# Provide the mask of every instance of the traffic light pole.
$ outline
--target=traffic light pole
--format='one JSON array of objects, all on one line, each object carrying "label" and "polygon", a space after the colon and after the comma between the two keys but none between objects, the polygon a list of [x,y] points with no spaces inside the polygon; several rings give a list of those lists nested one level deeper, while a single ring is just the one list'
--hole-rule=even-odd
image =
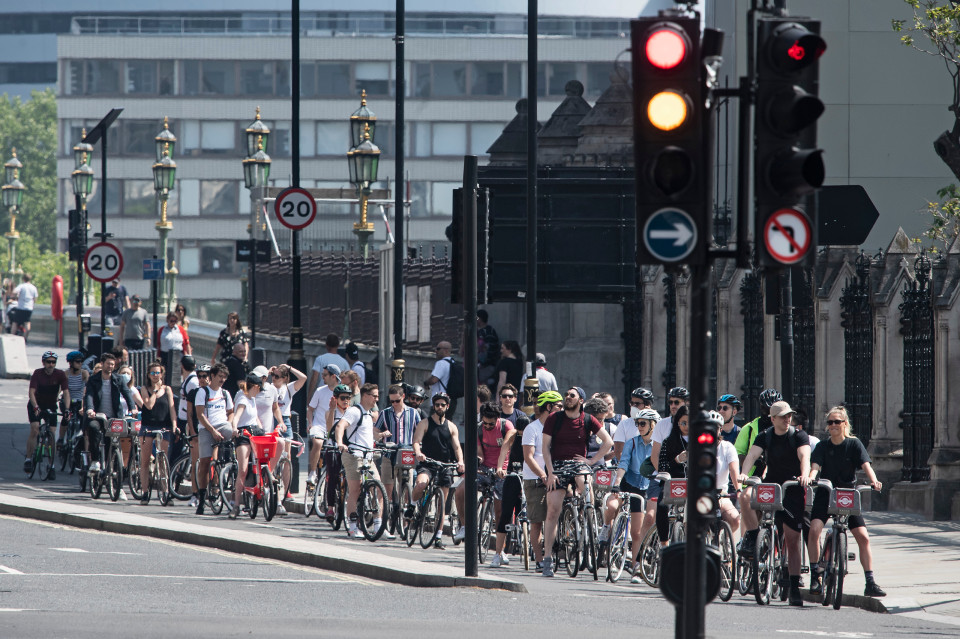
[{"label": "traffic light pole", "polygon": [[781,393],[788,402],[795,402],[794,391],[794,321],[792,295],[792,268],[788,267],[783,269],[781,277],[781,345]]},{"label": "traffic light pole", "polygon": [[477,489],[477,431],[478,427],[477,400],[478,378],[477,318],[478,293],[477,289],[478,261],[477,199],[478,163],[476,156],[464,156],[462,206],[463,216],[462,235],[464,250],[462,278],[465,323],[464,404],[465,449],[463,453],[465,464],[465,503],[464,524],[466,533],[465,542],[465,577],[478,577],[478,560]]}]

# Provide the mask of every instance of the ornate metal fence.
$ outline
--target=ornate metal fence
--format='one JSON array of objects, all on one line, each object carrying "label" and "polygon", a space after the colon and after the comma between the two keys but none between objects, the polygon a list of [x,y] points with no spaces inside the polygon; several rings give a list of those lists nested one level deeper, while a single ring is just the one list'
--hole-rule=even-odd
[{"label": "ornate metal fence", "polygon": [[856,278],[847,280],[840,299],[842,324],[844,330],[845,362],[844,401],[854,429],[854,433],[866,446],[870,442],[872,426],[873,358],[874,341],[873,332],[873,313],[870,301],[870,281],[869,276],[871,261],[862,251],[856,260]]},{"label": "ornate metal fence", "polygon": [[763,311],[763,295],[760,277],[754,271],[744,276],[740,286],[741,300],[741,314],[743,318],[744,342],[744,383],[741,387],[743,394],[741,398],[744,406],[745,419],[749,420],[759,414],[759,396],[763,389],[764,376]]},{"label": "ornate metal fence", "polygon": [[816,407],[815,394],[816,361],[815,314],[813,276],[812,269],[793,269],[794,333],[794,373],[793,377],[794,393],[792,400],[809,414]]},{"label": "ornate metal fence", "polygon": [[916,279],[905,287],[902,294],[900,332],[903,337],[903,376],[904,402],[901,425],[903,432],[903,457],[902,480],[913,482],[926,481],[930,479],[928,460],[932,450],[934,426],[934,329],[930,281],[931,263],[923,251],[915,262]]}]

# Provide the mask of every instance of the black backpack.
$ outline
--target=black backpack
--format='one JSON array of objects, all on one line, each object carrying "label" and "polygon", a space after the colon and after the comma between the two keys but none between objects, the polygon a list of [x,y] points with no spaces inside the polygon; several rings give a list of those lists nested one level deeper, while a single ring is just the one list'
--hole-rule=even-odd
[{"label": "black backpack", "polygon": [[452,398],[460,398],[464,397],[465,373],[463,365],[455,361],[452,357],[446,358],[449,364],[449,372],[448,383],[444,386],[441,380],[441,383],[444,387],[445,392]]}]

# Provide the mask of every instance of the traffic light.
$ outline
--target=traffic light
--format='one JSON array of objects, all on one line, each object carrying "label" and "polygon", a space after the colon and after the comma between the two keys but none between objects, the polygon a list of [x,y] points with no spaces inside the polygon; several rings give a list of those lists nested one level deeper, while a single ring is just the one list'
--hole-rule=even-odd
[{"label": "traffic light", "polygon": [[691,480],[688,484],[688,489],[692,491],[690,499],[695,505],[695,512],[705,517],[713,517],[718,507],[716,489],[721,487],[716,487],[717,461],[717,451],[720,435],[719,431],[723,421],[716,412],[700,414],[701,429],[694,429],[693,436],[688,446],[690,463],[688,467]]},{"label": "traffic light", "polygon": [[825,171],[821,149],[816,149],[816,121],[823,114],[824,106],[818,95],[818,62],[827,45],[819,35],[820,22],[811,20],[804,21],[779,18],[759,19],[756,56],[757,82],[755,121],[755,239],[760,266],[812,266],[817,244],[817,217],[812,193],[823,184]]},{"label": "traffic light", "polygon": [[72,261],[78,261],[83,260],[86,249],[86,240],[87,236],[86,222],[84,212],[80,210],[73,209],[69,210],[68,223],[68,247],[69,259]]},{"label": "traffic light", "polygon": [[699,18],[671,16],[639,19],[631,21],[634,143],[636,184],[637,264],[705,263],[707,240],[710,236],[708,208],[709,146],[706,140],[705,91],[701,71]]}]

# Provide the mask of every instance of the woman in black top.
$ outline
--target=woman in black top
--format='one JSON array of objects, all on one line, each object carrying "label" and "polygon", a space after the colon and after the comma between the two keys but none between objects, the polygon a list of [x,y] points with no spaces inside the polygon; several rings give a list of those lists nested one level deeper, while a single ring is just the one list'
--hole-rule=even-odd
[{"label": "woman in black top", "polygon": [[[669,473],[672,478],[682,478],[686,476],[687,449],[687,438],[689,431],[689,419],[688,408],[682,404],[675,414],[671,417],[672,427],[670,433],[661,446],[658,467],[659,472]],[[658,536],[662,544],[666,543],[669,533],[669,517],[668,508],[663,502],[663,497],[665,493],[661,493],[661,497],[658,501],[656,520]]]},{"label": "woman in black top", "polygon": [[509,340],[502,343],[501,348],[501,359],[497,367],[497,395],[499,395],[500,389],[507,384],[511,384],[518,389],[523,389],[523,356],[519,344],[515,341]]},{"label": "woman in black top", "polygon": [[227,316],[227,325],[220,333],[211,360],[211,365],[217,364],[218,355],[221,362],[226,362],[226,359],[231,356],[235,345],[242,342],[245,343],[249,341],[249,334],[243,327],[238,313],[234,312],[230,312]]},{"label": "woman in black top", "polygon": [[[528,415],[524,414],[516,419],[515,429],[508,430],[503,442],[497,466],[497,475],[505,478],[502,489],[500,513],[496,529],[496,554],[492,560],[491,567],[497,567],[508,564],[509,560],[504,554],[507,532],[506,525],[511,524],[515,513],[518,517],[522,508],[522,475],[523,456],[522,435],[523,431],[530,421]],[[507,470],[503,470],[504,462],[508,456]],[[508,478],[507,472],[512,473]]]},{"label": "woman in black top", "polygon": [[143,490],[142,506],[148,504],[150,497],[150,478],[149,465],[155,437],[160,437],[159,447],[166,454],[172,433],[177,431],[172,388],[164,384],[164,366],[158,361],[149,365],[147,375],[141,390],[143,400],[141,420],[140,441],[141,446],[140,463],[141,486]]}]

